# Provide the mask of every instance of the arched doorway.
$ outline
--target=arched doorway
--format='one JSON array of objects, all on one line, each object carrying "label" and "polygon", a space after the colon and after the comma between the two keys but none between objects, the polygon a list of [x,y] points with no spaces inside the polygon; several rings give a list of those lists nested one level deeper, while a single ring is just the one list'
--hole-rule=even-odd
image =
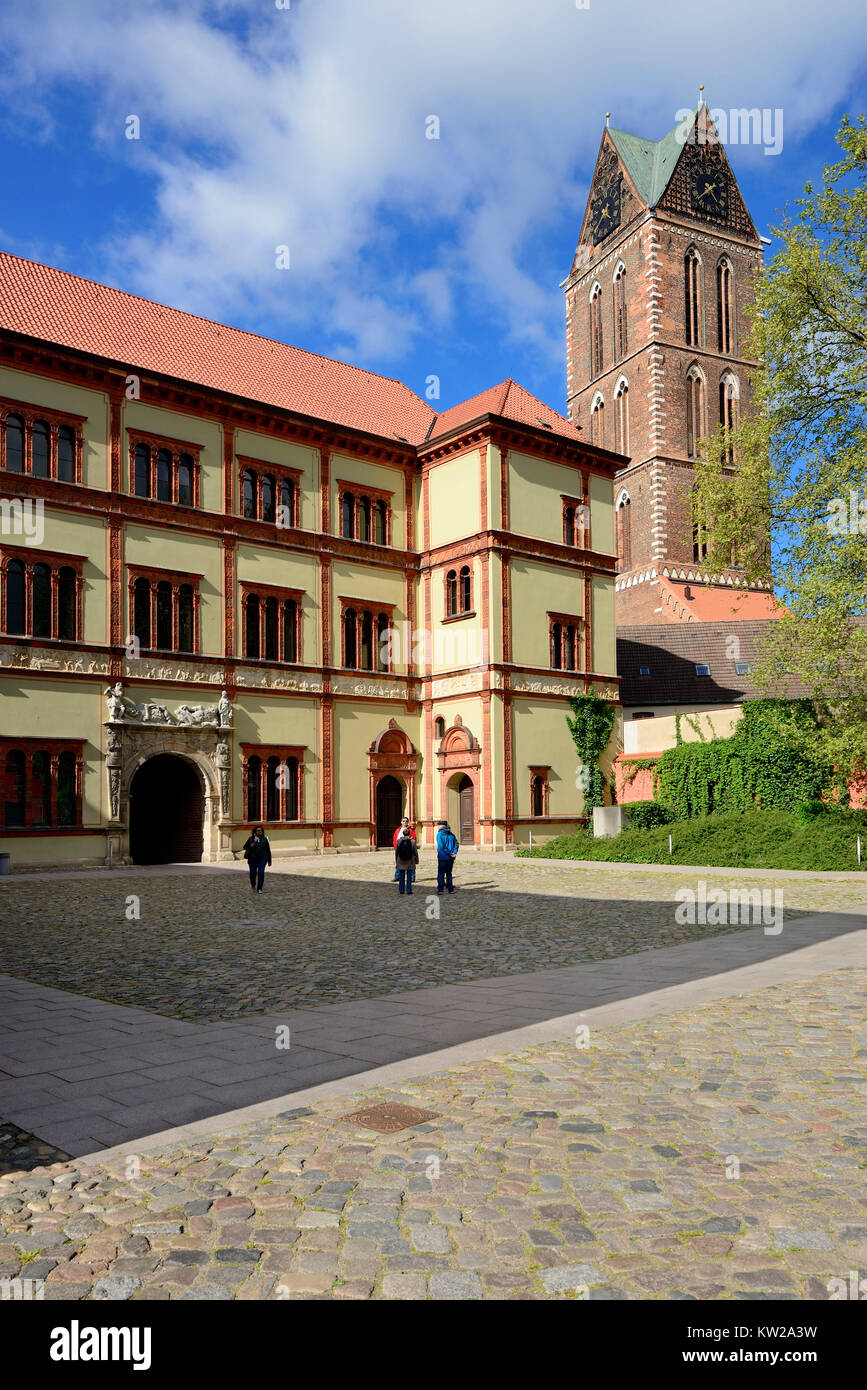
[{"label": "arched doorway", "polygon": [[134,863],[147,864],[178,862],[201,862],[203,850],[203,823],[204,801],[201,780],[195,768],[183,758],[168,754],[158,754],[146,760],[134,774],[130,789],[130,854]]},{"label": "arched doorway", "polygon": [[394,832],[400,823],[403,812],[403,789],[401,784],[394,776],[388,775],[380,779],[376,787],[376,847],[388,847],[392,845]]}]

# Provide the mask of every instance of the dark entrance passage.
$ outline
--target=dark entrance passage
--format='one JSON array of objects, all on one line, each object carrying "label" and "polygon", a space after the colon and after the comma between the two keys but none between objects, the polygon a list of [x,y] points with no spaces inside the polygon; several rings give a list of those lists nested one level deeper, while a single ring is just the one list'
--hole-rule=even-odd
[{"label": "dark entrance passage", "polygon": [[182,758],[160,753],[147,760],[133,777],[130,793],[130,851],[133,862],[143,864],[178,862],[201,862],[203,849],[203,794],[200,779],[195,769]]},{"label": "dark entrance passage", "polygon": [[403,789],[401,784],[394,776],[387,775],[379,781],[376,788],[376,847],[392,847],[394,832],[400,824],[403,812]]},{"label": "dark entrance passage", "polygon": [[474,785],[469,777],[464,776],[459,783],[458,790],[460,801],[460,843],[465,844],[472,844],[474,840]]}]

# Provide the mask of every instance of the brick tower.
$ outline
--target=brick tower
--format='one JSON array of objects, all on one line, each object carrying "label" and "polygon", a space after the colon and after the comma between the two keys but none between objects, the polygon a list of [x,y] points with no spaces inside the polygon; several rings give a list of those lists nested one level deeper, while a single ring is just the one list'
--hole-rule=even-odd
[{"label": "brick tower", "polygon": [[745,357],[746,313],[762,263],[762,244],[703,101],[687,120],[656,142],[610,128],[604,130],[572,269],[566,282],[568,414],[589,440],[630,457],[615,487],[618,556],[617,617],[621,624],[769,617],[773,602],[767,591],[747,589],[737,563],[714,575],[705,570],[706,530],[694,525],[691,506],[697,440],[714,432],[719,421],[731,428],[750,409],[755,362]]}]

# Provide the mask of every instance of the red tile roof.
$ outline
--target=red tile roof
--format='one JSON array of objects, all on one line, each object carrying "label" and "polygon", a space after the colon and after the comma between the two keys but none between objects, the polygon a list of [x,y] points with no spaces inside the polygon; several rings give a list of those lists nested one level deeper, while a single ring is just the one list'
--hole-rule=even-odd
[{"label": "red tile roof", "polygon": [[448,434],[484,414],[497,415],[534,428],[547,428],[550,432],[574,441],[582,441],[581,430],[563,416],[551,409],[510,378],[495,386],[453,407],[438,416],[429,437],[430,441]]},{"label": "red tile roof", "polygon": [[211,321],[8,253],[0,252],[0,329],[103,358],[126,369],[149,372],[388,439],[402,438],[414,446],[450,432],[488,412],[572,440],[581,440],[580,430],[510,379],[439,415],[401,382],[261,336]]},{"label": "red tile roof", "polygon": [[401,382],[258,335],[229,327],[0,251],[0,328],[110,360],[128,368],[150,372],[354,429],[391,438],[402,435],[414,445],[424,438],[435,415],[430,406]]}]

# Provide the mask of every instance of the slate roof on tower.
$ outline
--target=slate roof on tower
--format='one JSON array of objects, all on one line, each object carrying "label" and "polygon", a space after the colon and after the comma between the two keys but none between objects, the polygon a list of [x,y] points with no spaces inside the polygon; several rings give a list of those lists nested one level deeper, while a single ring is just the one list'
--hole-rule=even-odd
[{"label": "slate roof on tower", "polygon": [[693,126],[701,108],[696,107],[688,121],[680,122],[658,142],[610,127],[608,131],[640,198],[651,208],[655,207],[665,192],[683,148],[685,130]]}]

